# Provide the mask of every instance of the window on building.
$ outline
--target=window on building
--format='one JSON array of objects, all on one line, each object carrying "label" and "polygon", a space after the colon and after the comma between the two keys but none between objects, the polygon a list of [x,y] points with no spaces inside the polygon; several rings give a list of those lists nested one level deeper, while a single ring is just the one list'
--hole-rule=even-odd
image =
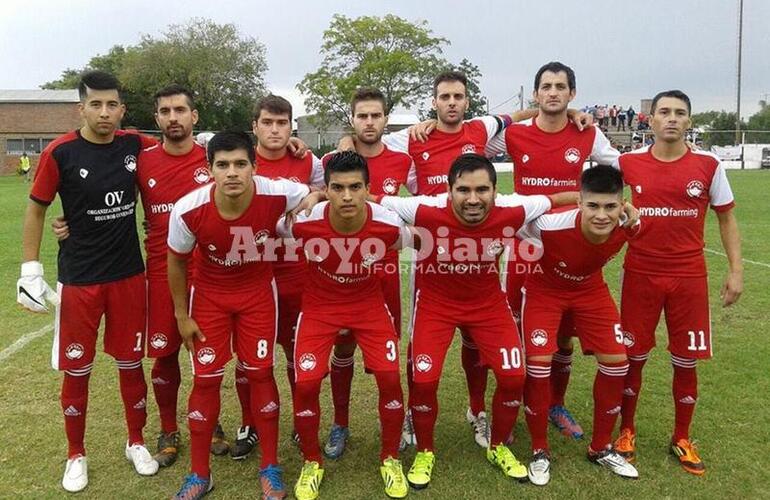
[{"label": "window on building", "polygon": [[21,155],[24,151],[29,155],[39,155],[45,147],[53,141],[53,139],[47,138],[26,138],[22,139],[6,139],[6,154],[15,155]]},{"label": "window on building", "polygon": [[6,150],[7,154],[15,155],[19,155],[24,152],[23,139],[6,139]]},{"label": "window on building", "polygon": [[41,139],[41,151],[45,149],[54,139]]},{"label": "window on building", "polygon": [[25,138],[24,141],[24,150],[29,154],[40,154],[41,150],[40,145],[41,140],[38,138]]}]

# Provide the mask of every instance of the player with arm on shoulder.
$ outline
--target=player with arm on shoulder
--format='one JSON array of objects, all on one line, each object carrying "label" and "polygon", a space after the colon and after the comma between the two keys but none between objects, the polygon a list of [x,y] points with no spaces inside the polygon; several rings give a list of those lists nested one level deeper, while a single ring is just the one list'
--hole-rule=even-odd
[{"label": "player with arm on shoulder", "polygon": [[375,270],[390,249],[398,249],[409,234],[402,221],[394,214],[376,204],[367,203],[369,176],[366,160],[357,153],[348,151],[335,154],[327,163],[325,171],[327,202],[316,205],[309,215],[300,214],[291,229],[279,224],[278,229],[287,237],[303,242],[309,265],[308,282],[302,298],[302,311],[298,320],[295,347],[295,363],[296,383],[294,403],[294,423],[299,435],[304,464],[293,493],[300,500],[317,499],[324,470],[318,436],[320,415],[319,397],[321,382],[328,372],[330,353],[340,330],[348,330],[363,353],[365,366],[375,377],[379,393],[378,404],[381,434],[380,470],[387,495],[392,498],[404,498],[409,490],[398,456],[400,431],[404,416],[403,397],[400,383],[399,340],[384,298],[380,274]]},{"label": "player with arm on shoulder", "polygon": [[523,288],[521,330],[525,346],[527,374],[524,396],[527,423],[532,441],[533,458],[528,467],[528,477],[533,484],[542,486],[550,482],[551,458],[547,435],[552,363],[552,358],[558,347],[557,335],[561,324],[568,318],[580,341],[583,352],[596,356],[598,367],[594,382],[594,412],[592,440],[588,449],[588,459],[623,477],[638,478],[637,470],[612,448],[612,432],[621,403],[624,378],[628,369],[623,336],[616,305],[602,276],[602,269],[638,231],[638,212],[623,200],[623,178],[616,168],[601,165],[587,170],[582,173],[579,208],[545,214],[529,224],[517,233],[524,247],[533,245],[540,249],[539,272],[528,273]]},{"label": "player with arm on shoulder", "polygon": [[630,364],[624,392],[620,435],[614,446],[632,461],[635,455],[635,414],[641,383],[642,369],[655,343],[655,332],[661,312],[665,311],[669,350],[673,367],[673,391],[675,423],[671,440],[671,450],[686,471],[696,475],[703,475],[706,470],[688,433],[698,395],[696,369],[697,359],[710,359],[712,337],[708,293],[707,272],[703,250],[705,217],[709,206],[716,212],[722,242],[728,260],[729,272],[721,292],[723,308],[738,301],[743,289],[743,271],[739,230],[733,210],[734,200],[724,167],[716,156],[710,153],[691,150],[685,142],[686,132],[691,125],[691,104],[687,95],[677,89],[658,93],[652,101],[650,123],[655,139],[654,145],[620,156],[620,165],[625,181],[631,188],[633,204],[639,209],[643,223],[639,236],[630,242],[624,263],[621,304],[621,318],[627,344]]},{"label": "player with arm on shoulder", "polygon": [[[235,351],[249,381],[252,419],[260,439],[261,454],[260,479],[262,493],[265,498],[284,498],[285,492],[277,456],[278,422],[280,403],[273,370],[277,309],[275,283],[272,272],[272,263],[279,240],[275,238],[275,227],[279,218],[297,207],[310,191],[307,186],[284,180],[276,181],[255,175],[255,153],[252,138],[244,132],[220,132],[208,142],[207,159],[214,183],[191,191],[176,203],[170,217],[168,240],[168,278],[180,335],[192,358],[193,385],[189,400],[187,418],[190,431],[191,472],[185,479],[177,495],[180,499],[200,499],[213,487],[209,465],[209,444],[218,419],[220,407],[220,388],[226,364]],[[188,262],[191,258],[194,263],[192,286],[188,287]]]},{"label": "player with arm on shoulder", "polygon": [[[89,381],[95,355],[97,334],[101,318],[105,315],[104,350],[116,360],[128,432],[125,455],[140,475],[154,475],[159,467],[144,445],[143,430],[146,420],[146,383],[141,365],[145,339],[145,276],[135,219],[136,197],[135,183],[137,158],[148,142],[144,137],[117,130],[125,111],[116,77],[101,71],[84,73],[79,84],[79,111],[85,123],[81,128],[57,138],[43,152],[36,172],[24,221],[22,270],[17,299],[23,306],[36,312],[47,312],[46,299],[57,305],[51,366],[64,372],[60,396],[69,455],[61,485],[69,492],[81,491],[89,484],[84,442]],[[57,294],[43,281],[43,268],[39,261],[41,239],[46,211],[58,193],[61,200],[65,218],[69,221],[70,235],[59,247]]]}]

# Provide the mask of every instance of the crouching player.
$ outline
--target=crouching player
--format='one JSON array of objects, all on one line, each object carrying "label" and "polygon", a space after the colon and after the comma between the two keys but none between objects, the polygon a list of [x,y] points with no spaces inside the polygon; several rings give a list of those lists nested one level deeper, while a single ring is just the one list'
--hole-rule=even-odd
[{"label": "crouching player", "polygon": [[[532,440],[533,458],[528,468],[528,477],[533,484],[546,485],[550,478],[550,456],[547,437],[552,358],[557,349],[557,334],[561,322],[569,317],[574,324],[584,352],[594,354],[598,364],[593,390],[594,403],[593,436],[588,451],[588,459],[623,477],[638,478],[637,470],[612,448],[611,435],[622,402],[624,378],[628,370],[628,365],[618,311],[602,275],[602,268],[638,230],[638,211],[623,200],[623,180],[619,171],[609,166],[598,166],[584,171],[582,175],[579,208],[543,215],[520,230],[518,234],[522,239],[542,246],[541,273],[531,273],[526,278],[523,290],[522,313],[522,332],[526,350],[525,414]],[[619,224],[625,212],[625,224]]]},{"label": "crouching player", "polygon": [[404,498],[409,490],[398,456],[401,427],[404,416],[403,397],[400,383],[398,337],[394,328],[393,319],[386,305],[377,268],[388,250],[398,248],[409,233],[402,221],[396,215],[382,207],[366,201],[369,194],[369,177],[366,159],[354,152],[336,153],[329,161],[324,172],[328,201],[315,206],[309,215],[300,215],[290,229],[280,223],[277,230],[288,238],[294,238],[303,242],[309,266],[308,282],[302,298],[302,308],[296,329],[295,358],[296,383],[294,401],[294,421],[305,461],[294,491],[299,500],[317,499],[324,473],[322,456],[318,438],[320,414],[319,396],[321,383],[329,370],[329,357],[339,331],[347,328],[362,351],[366,368],[374,374],[379,392],[379,412],[381,428],[381,472],[387,495],[392,498]]},{"label": "crouching player", "polygon": [[[270,260],[275,226],[280,217],[297,206],[309,191],[307,186],[286,181],[274,181],[255,175],[255,156],[253,142],[247,134],[238,132],[221,132],[208,142],[207,158],[214,183],[192,191],[177,202],[170,216],[168,243],[168,266],[169,282],[180,335],[191,354],[194,378],[188,406],[188,421],[191,437],[191,474],[187,476],[176,498],[189,499],[202,498],[213,487],[209,466],[209,445],[220,411],[220,389],[225,367],[234,349],[249,378],[252,416],[260,440],[261,450],[260,480],[263,499],[285,498],[285,493],[277,457],[279,397],[272,369],[276,331],[276,292]],[[187,263],[191,255],[194,260],[193,285],[187,298]]]}]

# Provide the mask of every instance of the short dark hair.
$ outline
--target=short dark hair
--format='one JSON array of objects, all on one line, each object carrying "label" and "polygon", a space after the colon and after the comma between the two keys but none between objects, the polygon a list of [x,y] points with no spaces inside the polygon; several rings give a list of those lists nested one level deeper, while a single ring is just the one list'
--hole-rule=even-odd
[{"label": "short dark hair", "polygon": [[437,97],[437,91],[439,83],[448,82],[461,82],[467,91],[468,80],[465,74],[461,72],[452,70],[450,71],[445,71],[438,74],[435,78],[433,84],[433,98]]},{"label": "short dark hair", "polygon": [[491,161],[484,156],[473,153],[469,153],[458,156],[453,162],[450,168],[448,176],[448,182],[450,189],[454,184],[459,176],[465,173],[469,173],[479,170],[486,170],[488,174],[493,187],[496,186],[497,177],[495,168]]},{"label": "short dark hair", "polygon": [[182,85],[176,84],[171,84],[157,91],[154,95],[155,106],[155,110],[158,110],[160,98],[176,95],[184,95],[191,110],[196,109],[193,95],[191,91]]},{"label": "short dark hair", "polygon": [[258,101],[255,107],[254,116],[254,121],[258,120],[262,110],[266,110],[271,113],[276,114],[288,114],[290,123],[292,120],[292,106],[290,102],[284,98],[273,94],[269,94]]},{"label": "short dark hair", "polygon": [[666,97],[676,98],[681,100],[685,102],[687,106],[688,116],[691,115],[691,102],[689,97],[685,93],[680,90],[668,90],[660,92],[653,98],[650,111],[650,115],[654,114],[657,107],[657,104],[660,99]]},{"label": "short dark hair", "polygon": [[120,99],[121,87],[117,78],[113,75],[104,71],[98,70],[91,70],[82,74],[78,86],[78,91],[81,102],[85,101],[89,89],[96,90],[117,90]]},{"label": "short dark hair", "polygon": [[623,190],[624,185],[622,173],[615,167],[608,165],[599,165],[586,169],[581,176],[581,192],[601,194],[621,194]]},{"label": "short dark hair", "polygon": [[356,152],[351,150],[338,152],[332,155],[328,162],[324,171],[324,180],[327,187],[330,180],[331,174],[336,173],[360,172],[364,179],[365,184],[369,185],[369,172],[367,162],[365,158]]},{"label": "short dark hair", "polygon": [[542,66],[536,73],[534,81],[534,90],[537,91],[539,87],[541,78],[546,71],[554,73],[565,72],[567,77],[569,90],[574,90],[576,87],[576,80],[574,71],[568,66],[560,62],[552,61]]},{"label": "short dark hair", "polygon": [[240,131],[223,131],[214,135],[209,141],[207,145],[207,159],[210,165],[213,164],[213,160],[216,152],[221,151],[232,151],[242,149],[246,151],[251,164],[255,164],[256,159],[254,143],[250,134]]},{"label": "short dark hair", "polygon": [[386,100],[384,94],[379,90],[375,88],[366,87],[362,87],[357,89],[353,95],[351,102],[351,114],[355,114],[355,108],[358,103],[362,101],[376,100],[382,103],[383,111],[384,113],[386,109]]}]

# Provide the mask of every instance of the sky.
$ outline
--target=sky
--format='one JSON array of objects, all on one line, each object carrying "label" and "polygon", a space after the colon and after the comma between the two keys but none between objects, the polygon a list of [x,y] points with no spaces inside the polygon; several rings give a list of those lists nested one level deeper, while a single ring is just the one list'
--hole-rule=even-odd
[{"label": "sky", "polygon": [[[170,24],[183,23],[193,17],[204,17],[219,23],[234,23],[243,34],[255,37],[266,46],[268,69],[265,78],[269,90],[289,98],[295,108],[295,117],[305,113],[302,96],[294,87],[306,74],[317,70],[322,60],[320,50],[323,34],[335,12],[350,17],[393,14],[411,21],[425,20],[435,35],[445,37],[452,43],[444,49],[444,56],[455,64],[465,57],[478,66],[483,74],[480,85],[493,113],[510,111],[521,84],[529,97],[537,69],[547,61],[558,60],[574,68],[577,76],[577,94],[573,108],[597,103],[639,108],[640,99],[652,97],[658,91],[679,88],[692,97],[693,112],[736,109],[738,0],[553,0],[547,1],[495,0],[392,0],[388,1],[292,0],[278,3],[265,1],[137,0],[119,3],[102,0],[4,0],[0,6],[0,89],[38,88],[41,84],[58,78],[65,68],[82,68],[94,55],[107,53],[114,44],[133,45],[145,34],[160,36]],[[744,0],[741,115],[747,117],[759,110],[758,100],[770,98],[770,36],[766,33],[770,20],[770,1]]]}]

